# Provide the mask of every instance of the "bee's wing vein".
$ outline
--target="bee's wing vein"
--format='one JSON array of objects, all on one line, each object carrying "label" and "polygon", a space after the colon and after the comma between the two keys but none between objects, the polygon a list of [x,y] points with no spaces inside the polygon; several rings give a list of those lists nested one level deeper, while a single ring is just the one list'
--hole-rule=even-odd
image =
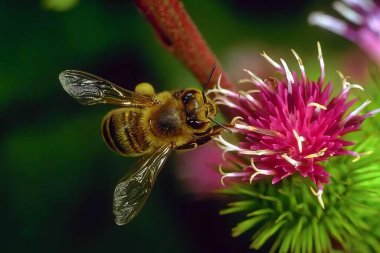
[{"label": "bee's wing vein", "polygon": [[116,224],[123,225],[130,221],[139,213],[150,193],[159,172],[172,150],[171,146],[167,145],[158,149],[151,154],[144,156],[137,164],[132,173],[125,176],[115,188],[114,197],[113,209]]}]

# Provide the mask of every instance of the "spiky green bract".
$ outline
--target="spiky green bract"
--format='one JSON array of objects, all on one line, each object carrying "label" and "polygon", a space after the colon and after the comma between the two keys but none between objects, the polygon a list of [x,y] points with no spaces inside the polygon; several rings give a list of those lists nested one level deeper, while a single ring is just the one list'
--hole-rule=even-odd
[{"label": "spiky green bract", "polygon": [[[326,165],[331,173],[331,183],[325,190],[323,197],[326,207],[324,211],[318,202],[310,192],[309,186],[305,183],[305,179],[301,177],[291,177],[278,184],[273,185],[264,179],[251,184],[236,184],[220,191],[225,194],[234,195],[238,200],[229,204],[228,208],[222,210],[221,214],[243,213],[247,216],[231,230],[234,237],[246,232],[253,233],[250,248],[259,249],[266,243],[270,244],[271,252],[377,252],[380,248],[380,169],[379,164],[380,158],[377,154],[373,153],[362,156],[360,160],[352,163],[352,158],[346,157],[331,158]],[[379,138],[372,136],[357,143],[356,152],[365,152],[379,149]]]}]

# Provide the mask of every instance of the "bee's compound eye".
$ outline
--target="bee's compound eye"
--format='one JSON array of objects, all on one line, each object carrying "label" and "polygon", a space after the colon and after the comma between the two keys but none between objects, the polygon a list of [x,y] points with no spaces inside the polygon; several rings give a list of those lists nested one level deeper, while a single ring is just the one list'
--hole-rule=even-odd
[{"label": "bee's compound eye", "polygon": [[182,95],[182,100],[185,105],[189,104],[192,100],[194,100],[195,97],[193,92],[189,91],[191,92],[187,92],[183,97]]},{"label": "bee's compound eye", "polygon": [[201,129],[205,127],[207,123],[202,121],[196,120],[190,117],[188,117],[186,121],[188,125],[194,129]]}]

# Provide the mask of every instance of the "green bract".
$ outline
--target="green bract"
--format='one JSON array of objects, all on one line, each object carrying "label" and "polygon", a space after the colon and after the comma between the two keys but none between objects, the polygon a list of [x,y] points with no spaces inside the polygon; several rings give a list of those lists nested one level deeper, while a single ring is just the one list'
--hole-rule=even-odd
[{"label": "green bract", "polygon": [[360,160],[352,163],[352,157],[341,157],[330,159],[326,165],[331,173],[331,183],[325,190],[323,197],[325,204],[324,210],[310,193],[309,185],[305,183],[305,179],[301,177],[290,177],[279,184],[273,185],[268,180],[260,180],[252,184],[236,184],[220,191],[225,194],[232,195],[240,199],[229,204],[228,208],[222,210],[221,214],[243,213],[247,216],[232,229],[232,235],[236,237],[246,232],[253,233],[251,238],[252,242],[250,247],[254,249],[260,249],[265,243],[270,242],[271,252],[337,252],[341,251],[360,252],[374,252],[380,248],[380,231],[379,227],[380,203],[380,172],[378,165],[380,158],[372,152],[379,149],[379,138],[374,135],[357,142],[356,151],[363,154]]}]

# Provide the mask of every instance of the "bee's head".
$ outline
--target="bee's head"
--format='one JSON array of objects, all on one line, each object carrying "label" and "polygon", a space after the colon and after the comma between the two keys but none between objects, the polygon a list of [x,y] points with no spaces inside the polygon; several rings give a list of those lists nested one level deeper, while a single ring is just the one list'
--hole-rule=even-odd
[{"label": "bee's head", "polygon": [[181,100],[183,104],[186,115],[186,121],[187,125],[194,129],[197,132],[201,132],[205,130],[210,127],[210,123],[214,118],[217,112],[217,109],[215,103],[213,103],[211,99],[205,95],[205,93],[196,89],[186,89],[175,93],[174,92],[174,96]]}]

